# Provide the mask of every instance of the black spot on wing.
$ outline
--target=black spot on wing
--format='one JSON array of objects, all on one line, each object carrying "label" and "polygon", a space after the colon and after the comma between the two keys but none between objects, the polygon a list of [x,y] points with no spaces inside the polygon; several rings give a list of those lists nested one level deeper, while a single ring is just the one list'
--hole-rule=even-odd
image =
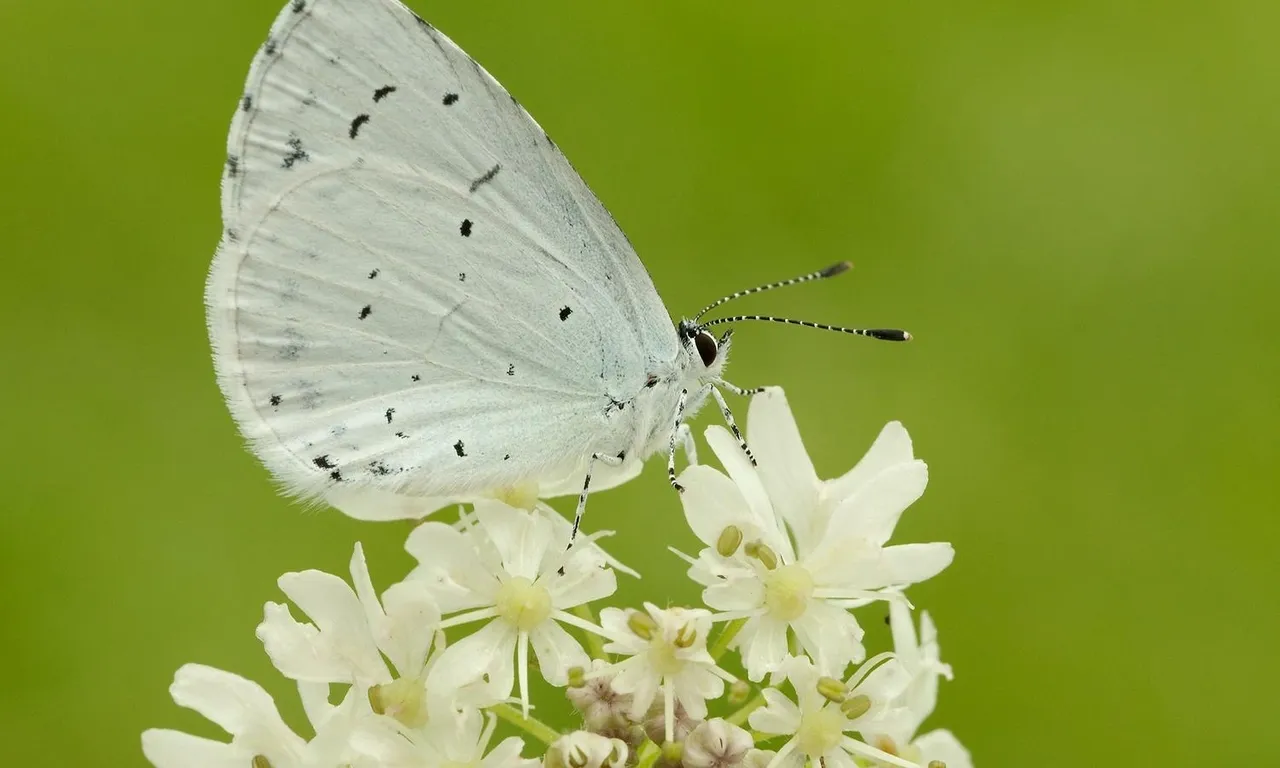
[{"label": "black spot on wing", "polygon": [[458,457],[466,457],[463,441],[459,439],[453,446],[453,447]]},{"label": "black spot on wing", "polygon": [[470,237],[472,230],[472,221],[469,219],[464,219],[460,226],[460,234],[465,237]]},{"label": "black spot on wing", "polygon": [[286,169],[292,169],[298,163],[309,161],[309,155],[303,148],[301,138],[295,135],[290,137],[286,143],[289,151],[283,156],[283,167]]},{"label": "black spot on wing", "polygon": [[561,321],[566,321],[572,313],[572,308],[566,305],[560,309],[559,313],[559,317]]},{"label": "black spot on wing", "polygon": [[246,94],[242,97],[241,104],[241,110],[245,112],[251,111],[253,107],[253,98],[251,94]]},{"label": "black spot on wing", "polygon": [[504,461],[510,459],[510,454],[505,454],[503,458]]},{"label": "black spot on wing", "polygon": [[322,469],[332,469],[336,466],[329,460],[329,456],[326,454],[314,458],[313,463],[318,467]]},{"label": "black spot on wing", "polygon": [[464,272],[460,272],[459,275],[459,282],[465,282],[466,278],[466,273]]},{"label": "black spot on wing", "polygon": [[352,121],[349,128],[349,138],[354,139],[357,137],[360,129],[364,124],[368,123],[371,118],[369,114],[365,114],[361,114],[356,116]]},{"label": "black spot on wing", "polygon": [[459,95],[455,93],[449,92],[451,93],[446,93],[441,102],[446,106],[451,106],[456,103],[459,99]]},{"label": "black spot on wing", "polygon": [[360,320],[364,320],[371,314],[372,310],[371,305],[365,305],[360,311],[358,316]]},{"label": "black spot on wing", "polygon": [[509,364],[507,371],[507,376],[515,376],[515,368],[514,364]]},{"label": "black spot on wing", "polygon": [[501,169],[501,164],[496,164],[484,174],[473,181],[470,186],[469,192],[474,193],[483,185],[493,180],[498,174]]},{"label": "black spot on wing", "polygon": [[394,434],[399,438],[404,439],[408,439],[408,437],[403,431],[399,431]]},{"label": "black spot on wing", "polygon": [[380,270],[376,268],[372,270],[368,275],[368,279],[374,279],[380,274]]},{"label": "black spot on wing", "polygon": [[234,155],[227,156],[226,165],[226,172],[228,177],[233,178],[237,176],[239,171],[239,161],[238,157]]},{"label": "black spot on wing", "polygon": [[341,481],[342,477],[341,472],[337,469],[335,469],[329,473],[330,478],[335,481]]},{"label": "black spot on wing", "polygon": [[390,85],[386,85],[375,90],[373,96],[373,100],[375,103],[379,102],[398,89],[394,86]]},{"label": "black spot on wing", "polygon": [[274,38],[268,38],[264,44],[263,49],[263,54],[269,57],[273,56],[278,52],[278,45]]},{"label": "black spot on wing", "polygon": [[306,9],[306,0],[292,0],[290,7],[294,13],[299,13]]},{"label": "black spot on wing", "polygon": [[387,408],[384,415],[387,423],[390,424],[393,419],[393,415],[395,412],[395,408]]},{"label": "black spot on wing", "polygon": [[419,382],[421,379],[420,375],[415,374],[411,376],[411,380],[414,382]]},{"label": "black spot on wing", "polygon": [[269,402],[271,406],[275,407],[280,405],[282,401],[282,397],[277,394],[273,394],[270,398]]}]

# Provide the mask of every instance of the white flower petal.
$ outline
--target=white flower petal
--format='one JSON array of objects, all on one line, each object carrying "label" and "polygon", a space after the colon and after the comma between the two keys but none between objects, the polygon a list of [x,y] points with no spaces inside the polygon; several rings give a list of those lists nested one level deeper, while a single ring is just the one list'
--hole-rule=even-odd
[{"label": "white flower petal", "polygon": [[455,502],[448,497],[425,497],[409,496],[366,487],[362,488],[336,487],[325,493],[325,500],[331,505],[352,518],[371,521],[386,521],[406,519],[421,519]]},{"label": "white flower petal", "polygon": [[446,648],[433,665],[427,679],[427,688],[440,696],[446,691],[455,691],[482,679],[488,673],[492,688],[509,695],[514,684],[514,672],[513,661],[517,637],[516,629],[501,620],[491,622],[481,629]]},{"label": "white flower petal", "polygon": [[973,768],[973,762],[970,754],[950,731],[943,729],[937,729],[922,735],[913,742],[913,746],[919,749],[924,764],[934,760],[943,761],[948,768]]},{"label": "white flower petal", "polygon": [[809,458],[783,391],[779,388],[772,387],[752,397],[749,410],[747,438],[758,463],[758,473],[776,512],[792,526],[803,527],[805,519],[818,508],[819,480]]},{"label": "white flower petal", "polygon": [[251,754],[262,754],[278,764],[286,765],[298,759],[305,747],[305,742],[290,730],[281,718],[270,695],[256,683],[235,674],[198,664],[187,664],[179,669],[169,690],[174,701],[181,706],[193,709],[231,734]]},{"label": "white flower petal", "polygon": [[387,677],[387,672],[371,630],[365,609],[351,587],[339,577],[316,570],[284,574],[278,580],[279,587],[312,621],[321,632],[317,640],[336,659],[342,660],[348,673],[337,678],[309,677],[314,681],[350,681],[353,673],[356,679],[377,682]]},{"label": "white flower petal", "polygon": [[763,582],[751,570],[736,578],[728,578],[721,580],[703,591],[703,600],[706,605],[718,611],[739,611],[761,609],[764,604],[765,590]]},{"label": "white flower petal", "polygon": [[590,659],[578,641],[559,625],[553,621],[545,621],[530,633],[530,639],[539,668],[544,678],[554,686],[561,687],[568,684],[568,670],[575,666],[585,669],[590,665]]},{"label": "white flower petal", "polygon": [[787,624],[767,615],[759,615],[750,618],[739,633],[738,642],[743,663],[750,680],[758,682],[767,674],[777,668],[788,655],[787,640]]},{"label": "white flower petal", "polygon": [[243,768],[253,756],[228,744],[169,729],[149,729],[142,733],[142,750],[145,758],[157,768]]},{"label": "white flower petal", "polygon": [[801,711],[793,701],[775,688],[764,689],[762,694],[766,702],[765,706],[750,713],[747,719],[752,728],[763,733],[776,734],[792,734],[798,729],[801,721]]},{"label": "white flower petal", "polygon": [[845,669],[851,662],[860,662],[865,656],[865,650],[861,642],[864,632],[854,616],[846,610],[835,607],[815,599],[809,605],[804,615],[792,622],[792,627],[800,641],[802,648],[810,655],[821,674],[837,678],[842,677]]},{"label": "white flower petal", "polygon": [[410,578],[421,579],[428,585],[443,614],[448,614],[489,604],[499,588],[498,580],[484,567],[469,536],[444,523],[429,521],[415,528],[407,538],[405,548],[420,564],[411,572]]},{"label": "white flower petal", "polygon": [[478,501],[475,505],[475,514],[486,535],[496,549],[508,574],[532,580],[538,579],[545,558],[553,554],[550,548],[553,530],[548,521],[523,510],[518,510],[497,501]]},{"label": "white flower petal", "polygon": [[858,493],[846,499],[833,511],[828,530],[856,532],[879,546],[888,541],[902,514],[908,507],[922,496],[928,481],[928,473],[926,463],[916,460],[908,463],[895,465],[881,472],[869,480]]},{"label": "white flower petal", "polygon": [[679,482],[686,490],[679,496],[686,520],[694,534],[709,547],[714,549],[723,531],[730,526],[737,526],[746,535],[760,528],[759,521],[754,518],[740,489],[730,478],[706,465],[695,465],[687,468],[679,475]]},{"label": "white flower petal", "polygon": [[745,502],[751,523],[745,531],[749,538],[760,538],[789,562],[794,559],[789,540],[782,529],[782,522],[776,514],[769,495],[759,475],[746,456],[738,442],[724,427],[713,426],[704,431],[705,438],[714,451]]},{"label": "white flower petal", "polygon": [[882,471],[895,465],[910,462],[914,458],[912,442],[906,430],[900,422],[892,421],[885,425],[863,458],[850,470],[839,478],[826,481],[824,490],[828,497],[838,502],[859,492],[865,484]]},{"label": "white flower petal", "polygon": [[588,556],[580,557],[576,555],[565,565],[566,573],[562,576],[552,573],[539,580],[540,585],[544,582],[551,596],[554,608],[563,610],[611,596],[617,589],[616,576],[611,569],[597,567],[593,562],[595,558]]},{"label": "white flower petal", "polygon": [[383,593],[382,602],[385,612],[383,625],[378,630],[378,644],[402,676],[417,677],[422,671],[435,639],[436,627],[440,621],[440,612],[427,585],[419,580],[406,580],[393,585]]},{"label": "white flower petal", "polygon": [[951,544],[943,542],[895,545],[883,549],[883,562],[891,580],[887,584],[904,586],[921,582],[933,577],[949,566],[954,559],[954,550]]}]

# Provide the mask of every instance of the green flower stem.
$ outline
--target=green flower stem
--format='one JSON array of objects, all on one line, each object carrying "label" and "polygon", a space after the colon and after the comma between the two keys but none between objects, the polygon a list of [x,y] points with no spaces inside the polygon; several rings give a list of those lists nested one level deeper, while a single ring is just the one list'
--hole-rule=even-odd
[{"label": "green flower stem", "polygon": [[534,717],[525,718],[520,710],[508,704],[497,704],[487,708],[491,712],[500,718],[518,727],[545,744],[549,746],[562,735],[559,732]]},{"label": "green flower stem", "polygon": [[754,698],[749,701],[742,707],[725,718],[730,724],[741,726],[747,719],[750,713],[766,704],[763,693],[758,693]]},{"label": "green flower stem", "polygon": [[662,754],[662,749],[657,744],[647,739],[638,751],[636,768],[652,768]]},{"label": "green flower stem", "polygon": [[730,621],[724,626],[709,652],[713,659],[718,661],[720,657],[724,654],[735,637],[745,624],[747,620],[744,618]]},{"label": "green flower stem", "polygon": [[[588,653],[593,659],[607,660],[607,655],[604,650],[604,640],[600,635],[583,630]],[[574,607],[570,610],[575,616],[598,626],[598,622],[588,602]]]}]

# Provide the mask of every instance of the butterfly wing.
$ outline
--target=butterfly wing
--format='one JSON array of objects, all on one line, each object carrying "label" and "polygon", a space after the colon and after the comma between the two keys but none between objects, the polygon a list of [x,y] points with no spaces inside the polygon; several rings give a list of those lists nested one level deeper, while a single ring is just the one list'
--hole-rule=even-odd
[{"label": "butterfly wing", "polygon": [[311,496],[360,486],[432,496],[463,495],[578,472],[591,452],[629,444],[628,422],[607,406],[640,390],[648,370],[675,357],[677,340],[651,280],[616,224],[544,132],[495,80],[451,41],[395,0],[293,0],[282,12],[255,61],[230,136],[222,202],[225,232],[209,278],[205,299],[220,384],[246,439],[290,492]]}]

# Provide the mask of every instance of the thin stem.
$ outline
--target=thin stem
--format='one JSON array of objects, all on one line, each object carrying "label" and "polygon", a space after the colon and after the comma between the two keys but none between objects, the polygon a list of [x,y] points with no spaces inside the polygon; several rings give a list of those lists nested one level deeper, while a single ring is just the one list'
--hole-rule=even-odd
[{"label": "thin stem", "polygon": [[750,713],[759,708],[765,705],[766,701],[762,693],[758,693],[755,697],[742,706],[742,707],[724,719],[731,724],[741,726],[747,719]]},{"label": "thin stem", "polygon": [[509,704],[501,703],[486,708],[501,719],[513,724],[548,746],[562,736],[559,732],[532,716],[526,718],[519,710]]},{"label": "thin stem", "polygon": [[[604,650],[604,642],[602,637],[595,633],[583,631],[588,653],[594,659],[607,660],[607,655]],[[599,624],[588,602],[571,608],[572,614],[592,624]]]},{"label": "thin stem", "polygon": [[721,656],[725,653],[736,636],[748,620],[744,618],[739,618],[726,623],[709,651],[712,658],[718,661]]}]

